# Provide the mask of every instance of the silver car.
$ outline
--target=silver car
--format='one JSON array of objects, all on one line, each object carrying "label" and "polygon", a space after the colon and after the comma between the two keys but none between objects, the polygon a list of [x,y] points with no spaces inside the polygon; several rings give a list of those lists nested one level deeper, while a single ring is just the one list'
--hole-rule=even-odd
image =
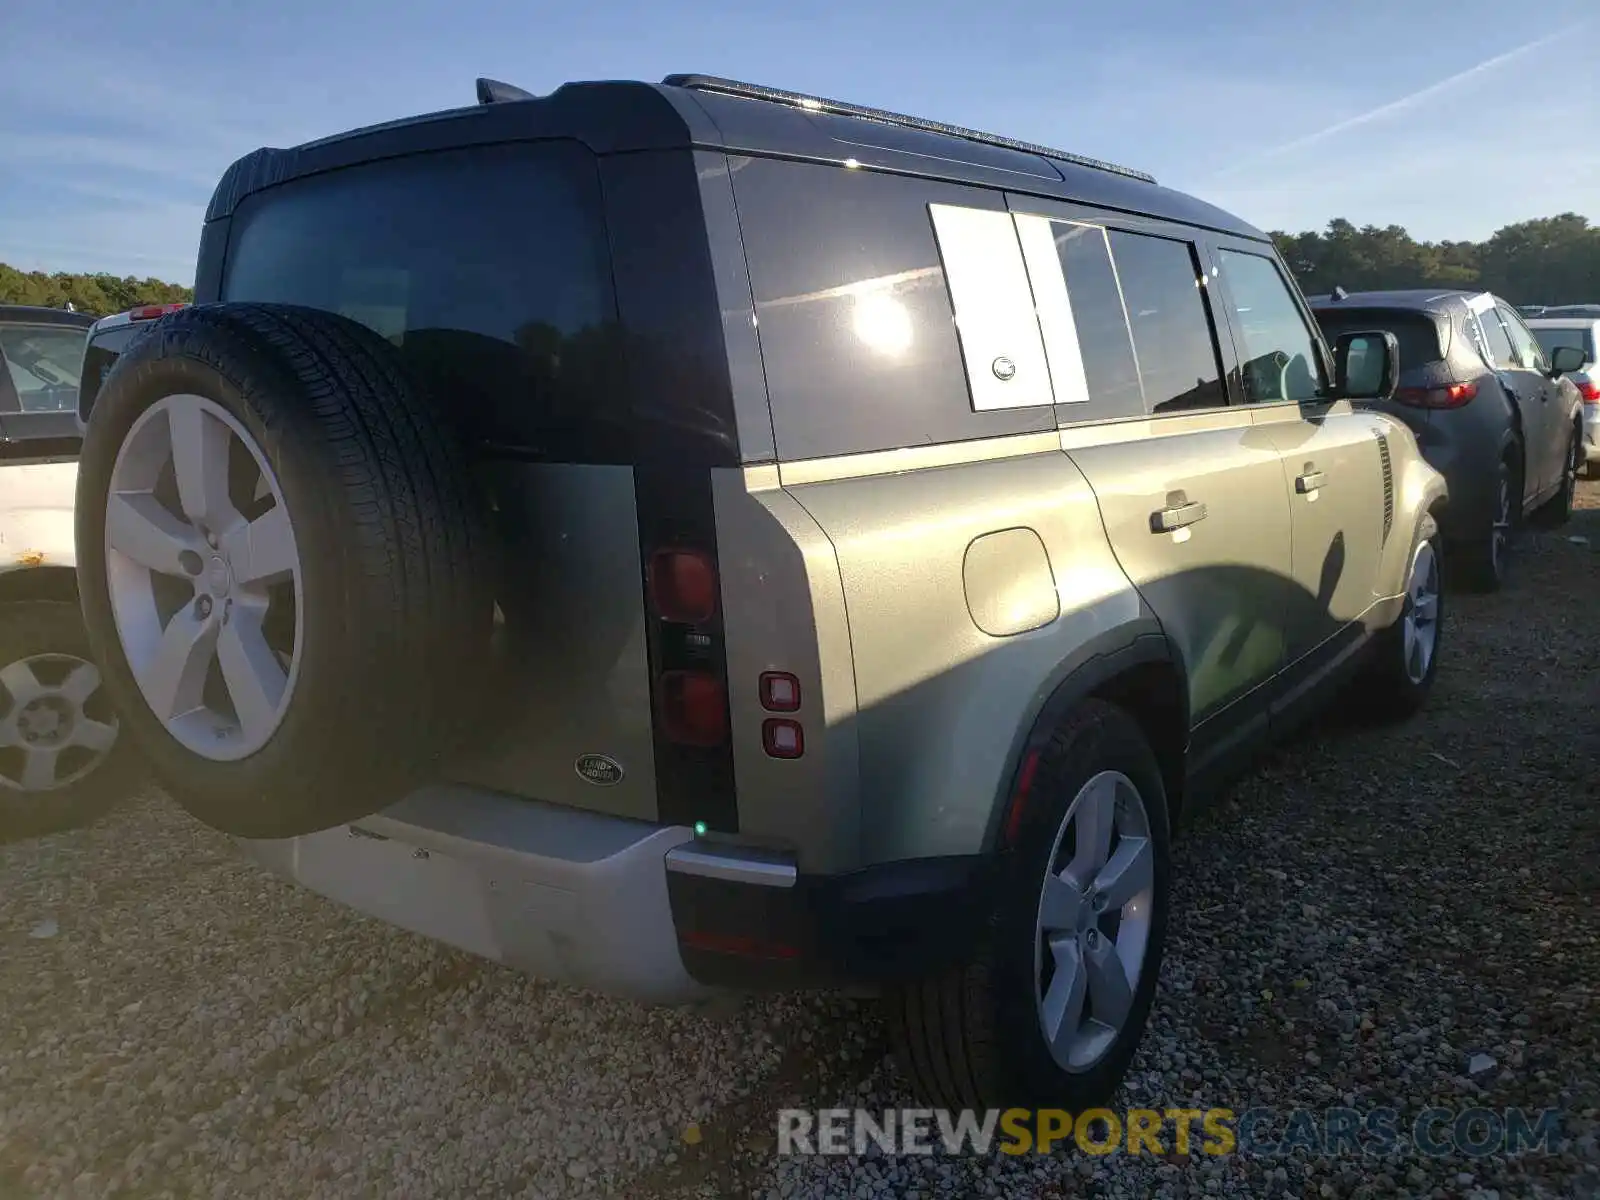
[{"label": "silver car", "polygon": [[1600,344],[1600,318],[1555,318],[1545,317],[1528,321],[1529,326],[1547,356],[1553,355],[1556,348],[1564,346],[1575,347],[1583,353],[1583,369],[1569,376],[1580,392],[1583,402],[1583,427],[1582,450],[1589,477],[1600,478],[1600,372],[1597,368],[1597,348]]}]

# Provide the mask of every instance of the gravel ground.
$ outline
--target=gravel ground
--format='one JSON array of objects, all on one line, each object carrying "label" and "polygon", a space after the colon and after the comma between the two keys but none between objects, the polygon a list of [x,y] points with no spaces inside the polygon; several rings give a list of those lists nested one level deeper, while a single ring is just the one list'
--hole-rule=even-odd
[{"label": "gravel ground", "polygon": [[[1565,531],[1526,538],[1513,587],[1498,597],[1450,596],[1447,656],[1429,712],[1403,729],[1375,730],[1337,718],[1280,750],[1192,824],[1176,847],[1176,909],[1155,1017],[1121,1099],[1125,1105],[1211,1107],[1564,1108],[1568,1138],[1560,1154],[1479,1159],[1048,1158],[775,1159],[776,1108],[906,1105],[873,1005],[837,996],[762,998],[721,1014],[649,1010],[536,982],[358,917],[247,866],[226,843],[151,794],[94,828],[0,851],[0,1196],[802,1196],[993,1195],[1600,1196],[1600,641],[1600,484],[1583,484],[1584,513]],[[1470,1078],[1463,1064],[1475,1052],[1493,1056],[1495,1068]]]}]

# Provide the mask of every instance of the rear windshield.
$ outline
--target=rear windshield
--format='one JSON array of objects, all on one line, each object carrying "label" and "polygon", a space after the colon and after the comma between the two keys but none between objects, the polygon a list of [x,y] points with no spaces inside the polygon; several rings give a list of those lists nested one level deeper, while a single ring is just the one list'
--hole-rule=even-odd
[{"label": "rear windshield", "polygon": [[1332,346],[1342,334],[1376,330],[1388,331],[1395,335],[1399,344],[1400,369],[1404,370],[1440,361],[1443,356],[1436,325],[1432,319],[1422,314],[1391,310],[1370,310],[1319,310],[1315,314],[1327,341]]},{"label": "rear windshield", "polygon": [[1530,327],[1548,359],[1558,347],[1575,347],[1583,352],[1585,364],[1593,364],[1596,360],[1593,324],[1578,326],[1546,327]]},{"label": "rear windshield", "polygon": [[76,402],[86,336],[85,328],[69,326],[0,325],[0,350],[23,412],[53,412],[73,409]]},{"label": "rear windshield", "polygon": [[481,146],[368,163],[268,189],[247,199],[233,218],[222,298],[297,304],[339,313],[373,328],[400,348],[409,368],[454,410],[468,436],[481,444],[527,448],[550,457],[625,460],[628,434],[622,389],[611,380],[618,361],[616,309],[595,159],[576,142]]}]

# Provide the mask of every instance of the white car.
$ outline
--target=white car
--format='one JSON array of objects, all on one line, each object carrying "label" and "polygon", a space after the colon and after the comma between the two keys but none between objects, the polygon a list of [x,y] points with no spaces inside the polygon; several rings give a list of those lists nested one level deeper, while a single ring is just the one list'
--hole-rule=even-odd
[{"label": "white car", "polygon": [[35,835],[91,821],[123,797],[134,777],[131,746],[118,737],[118,722],[91,657],[77,601],[74,536],[74,513],[79,437],[76,408],[89,316],[57,309],[0,306],[0,841]]},{"label": "white car", "polygon": [[1583,370],[1570,376],[1582,395],[1584,404],[1584,431],[1583,444],[1589,478],[1600,478],[1600,320],[1592,317],[1539,317],[1528,321],[1528,325],[1548,356],[1557,346],[1574,346],[1584,351],[1585,363]]}]

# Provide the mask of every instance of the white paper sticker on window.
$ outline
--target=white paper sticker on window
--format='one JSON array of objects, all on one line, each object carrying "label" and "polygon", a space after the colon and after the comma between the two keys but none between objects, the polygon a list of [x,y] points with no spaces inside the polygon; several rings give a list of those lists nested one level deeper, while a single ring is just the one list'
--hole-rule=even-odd
[{"label": "white paper sticker on window", "polygon": [[929,206],[952,302],[975,411],[1051,405],[1051,384],[1038,322],[1016,228],[1009,213],[935,204]]}]

